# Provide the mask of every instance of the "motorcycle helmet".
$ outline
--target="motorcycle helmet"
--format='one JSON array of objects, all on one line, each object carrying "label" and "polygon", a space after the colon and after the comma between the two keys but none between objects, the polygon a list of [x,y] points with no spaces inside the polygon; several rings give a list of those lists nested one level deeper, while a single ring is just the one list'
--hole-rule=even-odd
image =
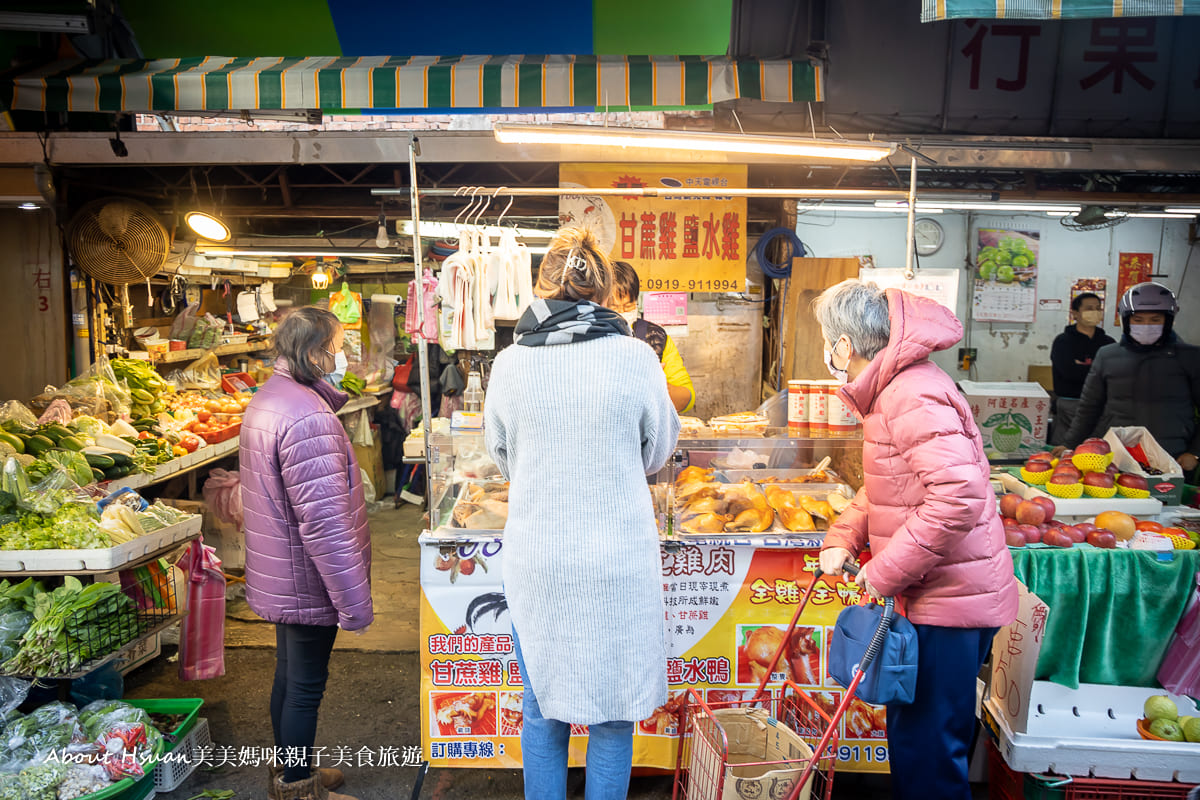
[{"label": "motorcycle helmet", "polygon": [[1159,342],[1164,341],[1172,331],[1174,317],[1179,309],[1175,296],[1166,286],[1156,282],[1142,282],[1131,287],[1123,294],[1119,302],[1118,310],[1122,320],[1123,329],[1126,336],[1130,335],[1130,320],[1133,314],[1139,312],[1162,312],[1165,318],[1163,332]]}]

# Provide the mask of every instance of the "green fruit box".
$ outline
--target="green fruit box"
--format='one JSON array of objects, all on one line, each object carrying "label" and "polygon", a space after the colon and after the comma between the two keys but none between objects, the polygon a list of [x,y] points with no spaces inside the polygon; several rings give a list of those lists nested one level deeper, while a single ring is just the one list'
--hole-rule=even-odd
[{"label": "green fruit box", "polygon": [[[1113,450],[1113,463],[1121,472],[1135,474],[1146,478],[1151,498],[1158,500],[1165,505],[1179,505],[1182,500],[1184,481],[1183,469],[1158,443],[1146,428],[1137,426],[1110,428],[1103,438]],[[1146,472],[1142,467],[1143,462],[1162,473],[1157,475]]]},{"label": "green fruit box", "polygon": [[969,405],[981,435],[986,455],[992,461],[1023,461],[1031,455],[1045,450],[1050,406],[1049,394],[1036,382],[979,382],[964,380],[957,382]]}]

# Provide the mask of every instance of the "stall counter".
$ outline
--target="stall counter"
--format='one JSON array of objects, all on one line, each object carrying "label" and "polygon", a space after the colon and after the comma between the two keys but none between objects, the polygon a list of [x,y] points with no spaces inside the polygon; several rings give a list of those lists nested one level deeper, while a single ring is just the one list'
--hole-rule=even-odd
[{"label": "stall counter", "polygon": [[[711,703],[751,698],[764,668],[756,659],[771,656],[817,566],[820,537],[747,535],[663,539],[661,549],[670,701],[635,727],[634,766],[675,769],[677,736],[675,710],[688,689],[695,689]],[[421,538],[421,702],[422,746],[433,767],[520,768],[521,679],[512,650],[512,629],[502,588],[503,540],[494,534],[443,538],[426,532]],[[827,641],[839,611],[861,599],[857,585],[825,575],[801,618],[784,671],[774,674],[772,686],[778,687],[785,675],[807,689],[817,702],[831,710],[844,691],[826,673]],[[838,770],[887,772],[888,754],[883,709],[856,702],[839,725]],[[569,755],[573,766],[584,765],[586,728],[573,728]],[[761,628],[776,628],[780,633],[754,634]]]}]

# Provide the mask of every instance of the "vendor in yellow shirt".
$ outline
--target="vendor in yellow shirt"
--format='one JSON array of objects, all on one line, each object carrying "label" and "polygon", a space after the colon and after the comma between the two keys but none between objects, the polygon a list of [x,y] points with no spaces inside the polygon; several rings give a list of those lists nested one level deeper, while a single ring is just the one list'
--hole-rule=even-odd
[{"label": "vendor in yellow shirt", "polygon": [[690,411],[694,408],[696,396],[692,381],[684,365],[675,343],[662,327],[641,318],[637,308],[640,286],[639,276],[631,265],[622,261],[614,261],[614,282],[608,307],[622,316],[630,326],[635,337],[644,341],[654,349],[660,360],[667,380],[669,394],[678,412],[682,413]]}]

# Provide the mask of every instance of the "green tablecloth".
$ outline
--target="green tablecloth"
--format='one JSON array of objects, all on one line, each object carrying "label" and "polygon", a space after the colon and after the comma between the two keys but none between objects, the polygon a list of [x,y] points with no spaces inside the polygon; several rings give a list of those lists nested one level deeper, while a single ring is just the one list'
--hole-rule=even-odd
[{"label": "green tablecloth", "polygon": [[1171,637],[1189,599],[1200,564],[1200,551],[1173,551],[1171,561],[1161,561],[1155,552],[1078,547],[1069,549],[1012,549],[1016,577],[1051,608],[1035,677],[1076,689],[1080,683],[1135,686],[1157,686],[1155,677]]}]

